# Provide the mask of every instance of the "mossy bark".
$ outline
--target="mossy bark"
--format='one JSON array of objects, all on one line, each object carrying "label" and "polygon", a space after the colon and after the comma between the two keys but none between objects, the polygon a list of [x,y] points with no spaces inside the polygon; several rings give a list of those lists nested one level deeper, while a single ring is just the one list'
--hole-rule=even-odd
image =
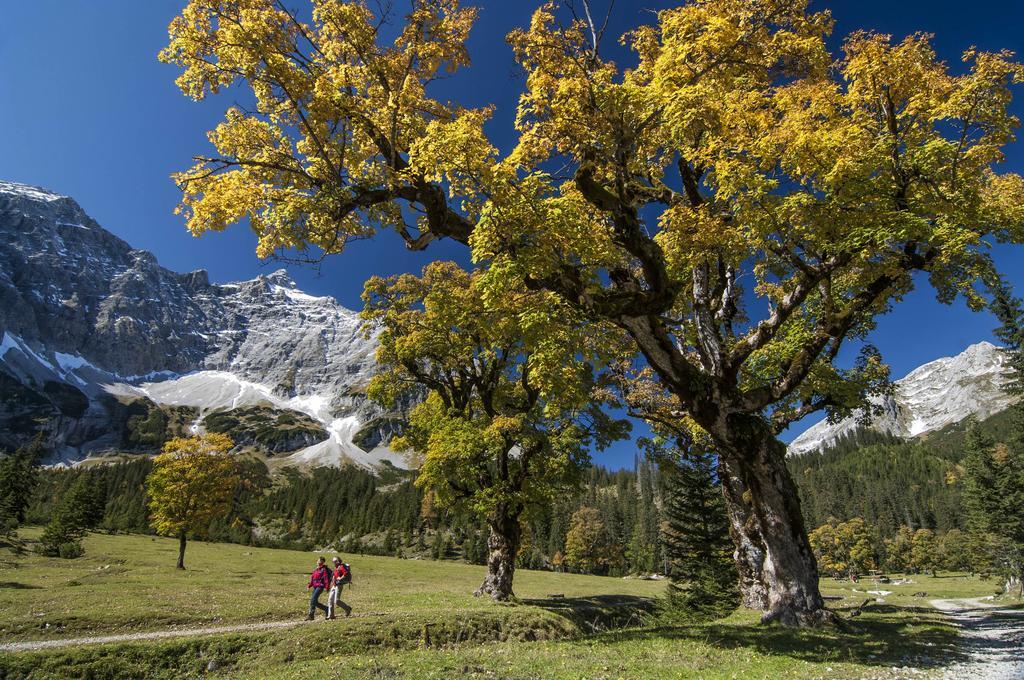
[{"label": "mossy bark", "polygon": [[499,513],[489,521],[490,532],[488,538],[487,574],[481,586],[473,594],[477,596],[487,595],[498,601],[505,601],[514,597],[513,586],[516,559],[521,537],[519,518],[503,512],[504,508],[499,508]]},{"label": "mossy bark", "polygon": [[[819,588],[819,575],[816,560],[807,537],[797,490],[785,462],[786,448],[762,423],[733,429],[719,450],[723,467],[733,481],[727,485],[726,497],[735,534],[753,544],[759,539],[763,552],[737,550],[740,575],[748,581],[743,595],[759,605],[764,623],[777,622],[787,626],[815,626],[834,621],[834,615],[826,609]],[[761,559],[760,579],[755,578],[757,560],[750,555]],[[741,487],[742,491],[738,503],[734,495]],[[738,529],[739,519],[745,519]],[[745,575],[744,568],[752,568]]]}]

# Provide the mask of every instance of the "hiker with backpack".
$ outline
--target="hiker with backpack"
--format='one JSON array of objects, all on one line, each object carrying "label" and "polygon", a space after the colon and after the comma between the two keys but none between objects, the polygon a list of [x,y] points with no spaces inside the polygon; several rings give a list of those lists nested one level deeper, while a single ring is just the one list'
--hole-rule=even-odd
[{"label": "hiker with backpack", "polygon": [[336,555],[333,559],[334,566],[333,579],[333,585],[329,594],[327,619],[335,619],[335,607],[340,606],[345,612],[346,617],[350,616],[352,611],[351,607],[339,599],[344,584],[351,583],[351,571],[349,565],[345,563]]},{"label": "hiker with backpack", "polygon": [[308,615],[306,620],[310,621],[314,620],[314,616],[316,609],[321,609],[325,614],[325,618],[329,618],[329,612],[328,607],[319,602],[320,595],[326,590],[331,587],[333,576],[332,571],[325,565],[325,558],[322,556],[318,558],[317,566],[311,575],[307,590],[312,590]]}]

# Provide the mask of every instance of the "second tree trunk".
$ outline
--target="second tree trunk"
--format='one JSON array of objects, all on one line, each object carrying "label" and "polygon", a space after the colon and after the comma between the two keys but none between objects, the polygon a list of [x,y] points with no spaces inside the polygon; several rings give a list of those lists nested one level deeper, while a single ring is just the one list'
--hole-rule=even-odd
[{"label": "second tree trunk", "polygon": [[736,462],[720,459],[719,474],[726,503],[726,507],[734,549],[733,555],[737,566],[742,605],[747,608],[764,611],[768,606],[767,589],[763,578],[764,556],[764,543],[761,537],[746,488],[742,480],[742,473],[736,469]]},{"label": "second tree trunk", "polygon": [[484,581],[474,594],[478,596],[487,595],[498,601],[508,600],[513,597],[513,579],[521,532],[518,517],[508,517],[502,516],[489,521],[490,530],[487,545],[487,572]]}]

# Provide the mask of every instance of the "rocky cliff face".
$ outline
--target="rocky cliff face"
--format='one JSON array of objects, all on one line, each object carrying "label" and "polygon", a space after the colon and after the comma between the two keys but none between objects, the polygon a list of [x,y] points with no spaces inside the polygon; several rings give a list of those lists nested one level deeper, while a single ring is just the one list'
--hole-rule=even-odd
[{"label": "rocky cliff face", "polygon": [[[205,271],[180,274],[161,267],[150,252],[137,250],[99,226],[72,199],[26,185],[0,182],[0,445],[15,446],[43,423],[61,462],[74,462],[84,457],[117,449],[123,442],[112,415],[111,403],[142,399],[162,405],[192,407],[200,413],[195,429],[207,413],[257,405],[304,413],[323,425],[327,440],[292,453],[294,460],[313,465],[339,465],[347,459],[369,467],[385,459],[400,465],[402,460],[380,444],[385,434],[365,431],[366,423],[387,421],[380,409],[367,401],[363,392],[375,368],[373,336],[367,337],[357,314],[337,304],[332,297],[314,297],[299,290],[283,269],[241,283],[211,284]],[[353,437],[377,445],[367,452],[351,442]]]},{"label": "rocky cliff face", "polygon": [[[894,394],[879,402],[883,412],[872,419],[869,429],[907,439],[956,423],[971,415],[983,419],[1007,408],[1013,400],[1004,391],[1006,377],[1005,356],[999,348],[986,341],[971,346],[955,357],[941,358],[923,365],[896,382]],[[834,424],[823,421],[810,427],[789,445],[789,453],[801,453],[829,446],[844,436],[863,426],[853,417]]]}]

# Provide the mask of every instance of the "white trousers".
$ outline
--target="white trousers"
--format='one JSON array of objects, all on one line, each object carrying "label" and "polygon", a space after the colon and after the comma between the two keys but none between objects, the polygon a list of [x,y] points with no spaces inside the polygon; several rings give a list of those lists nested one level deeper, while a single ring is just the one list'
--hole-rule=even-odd
[{"label": "white trousers", "polygon": [[335,609],[339,600],[343,586],[339,584],[333,586],[329,592],[328,601],[328,617],[334,617]]}]

